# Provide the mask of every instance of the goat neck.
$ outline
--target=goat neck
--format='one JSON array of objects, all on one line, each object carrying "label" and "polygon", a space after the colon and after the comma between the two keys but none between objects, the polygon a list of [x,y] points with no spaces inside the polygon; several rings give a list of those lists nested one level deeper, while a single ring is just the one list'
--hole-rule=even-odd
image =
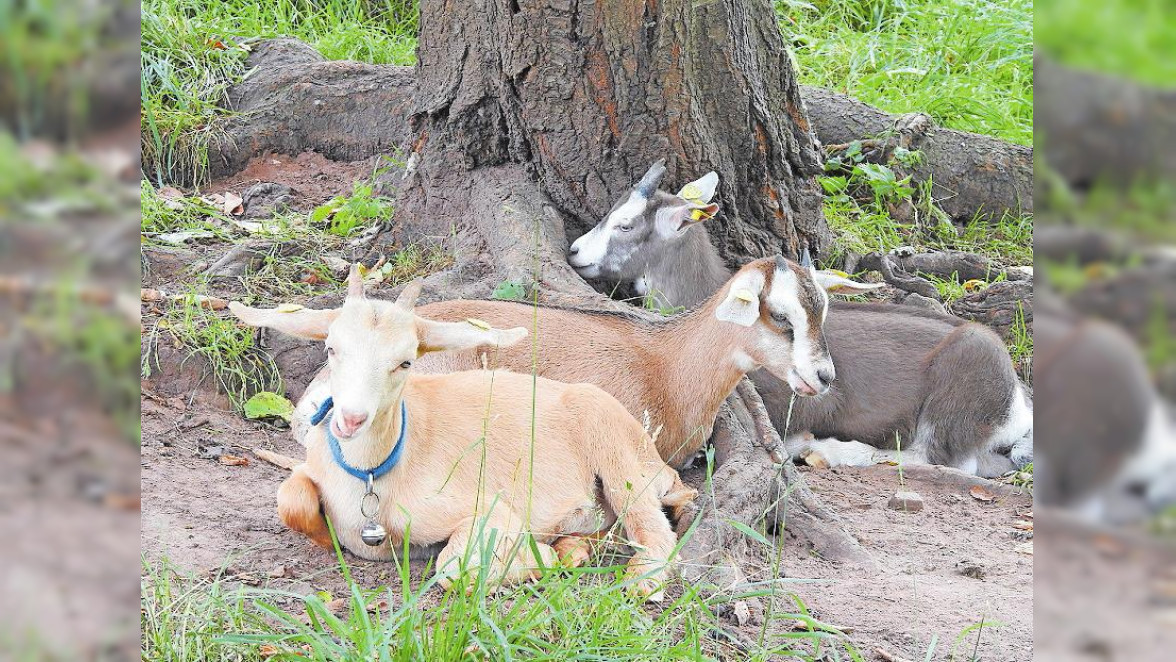
[{"label": "goat neck", "polygon": [[[375,467],[387,459],[400,435],[401,426],[405,424],[400,415],[401,409],[400,403],[404,398],[403,392],[394,401],[381,407],[370,427],[359,436],[339,442],[344,460],[353,467],[364,469]],[[410,438],[406,438],[401,461],[402,466],[412,451]],[[323,426],[329,424],[324,420]],[[405,390],[409,389],[406,383]]]},{"label": "goat neck", "polygon": [[637,287],[642,294],[656,293],[670,305],[693,308],[721,289],[732,275],[731,271],[726,267],[703,227],[697,224],[686,229],[678,240],[684,245],[679,249],[659,251],[657,255],[660,259],[650,265],[643,283]]},{"label": "goat neck", "polygon": [[[719,407],[749,369],[743,346],[749,331],[730,324],[721,323],[715,317],[715,310],[722,300],[722,290],[697,309],[668,323],[664,331],[658,335],[654,378],[660,385],[651,391],[660,401],[657,408],[677,414],[664,416],[654,422],[664,424],[667,428],[659,439],[659,447],[671,466],[679,466],[709,439]],[[679,447],[666,450],[664,443],[676,443]]]}]

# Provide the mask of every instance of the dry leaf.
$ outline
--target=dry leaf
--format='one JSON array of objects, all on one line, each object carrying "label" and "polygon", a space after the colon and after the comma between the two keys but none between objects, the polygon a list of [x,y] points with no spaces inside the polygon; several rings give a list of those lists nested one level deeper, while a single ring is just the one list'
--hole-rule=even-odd
[{"label": "dry leaf", "polygon": [[268,644],[264,644],[260,646],[258,651],[260,656],[263,658],[267,658],[271,657],[280,653],[280,650],[276,647],[272,645]]},{"label": "dry leaf", "polygon": [[283,578],[288,576],[288,569],[283,565],[279,565],[269,572],[268,575],[271,578]]},{"label": "dry leaf", "polygon": [[141,288],[141,301],[146,302],[154,302],[163,300],[164,296],[162,292],[156,289],[145,288]]},{"label": "dry leaf", "polygon": [[1034,528],[1034,523],[1030,521],[1024,520],[1019,520],[1015,522],[1012,525],[1014,529],[1028,531],[1032,531]]},{"label": "dry leaf", "polygon": [[1034,553],[1033,542],[1024,542],[1014,547],[1014,551],[1018,553],[1032,556]]},{"label": "dry leaf", "polygon": [[326,608],[333,614],[337,615],[341,614],[347,605],[347,600],[344,598],[335,598],[325,603]]},{"label": "dry leaf", "polygon": [[244,211],[242,198],[236,194],[231,192],[226,192],[224,196],[223,210],[226,215],[234,215],[232,216],[242,215]]},{"label": "dry leaf", "polygon": [[219,463],[229,466],[249,466],[249,458],[228,454],[224,454],[219,457]]},{"label": "dry leaf", "polygon": [[161,188],[157,191],[157,195],[162,198],[169,199],[176,199],[184,197],[183,193],[177,188],[170,186],[166,186]]},{"label": "dry leaf", "polygon": [[213,38],[207,38],[206,41],[206,45],[210,48],[216,50],[226,50],[227,46],[221,41]]},{"label": "dry leaf", "polygon": [[969,489],[969,494],[975,499],[982,502],[991,502],[995,500],[995,495],[983,486],[979,485],[976,485]]}]

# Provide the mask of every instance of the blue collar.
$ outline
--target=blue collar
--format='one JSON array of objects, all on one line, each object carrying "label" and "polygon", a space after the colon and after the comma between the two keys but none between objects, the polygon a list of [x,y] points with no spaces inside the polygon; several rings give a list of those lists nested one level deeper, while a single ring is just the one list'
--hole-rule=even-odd
[{"label": "blue collar", "polygon": [[339,441],[332,432],[330,424],[331,418],[330,412],[333,406],[333,398],[328,397],[310,419],[311,424],[316,426],[325,420],[327,424],[325,430],[330,449],[335,462],[348,473],[358,479],[367,483],[381,477],[391,471],[399,462],[402,456],[407,427],[407,415],[405,403],[401,399],[401,410],[402,422],[399,437],[388,457],[376,467],[368,470],[357,469],[346,463],[344,459]]}]

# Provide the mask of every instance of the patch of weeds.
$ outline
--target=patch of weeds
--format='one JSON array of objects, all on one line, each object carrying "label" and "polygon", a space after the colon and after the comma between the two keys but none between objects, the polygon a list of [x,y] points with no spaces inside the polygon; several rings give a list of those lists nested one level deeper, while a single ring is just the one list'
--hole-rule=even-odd
[{"label": "patch of weeds", "polygon": [[1028,145],[1032,142],[1033,94],[1033,0],[949,0],[775,0],[781,30],[792,53],[803,83],[834,89],[892,113],[927,112],[942,126],[985,134]]},{"label": "patch of weeds", "polygon": [[309,296],[322,291],[335,288],[342,283],[334,274],[331,267],[315,256],[320,256],[337,247],[338,241],[331,236],[318,233],[308,233],[298,241],[307,243],[300,245],[301,250],[298,255],[282,256],[280,245],[274,244],[257,266],[239,279],[245,300],[252,302],[265,301],[285,301]]},{"label": "patch of weeds", "polygon": [[231,240],[230,236],[223,228],[224,215],[220,210],[195,196],[173,197],[166,198],[160,195],[156,188],[148,181],[142,180],[140,192],[141,222],[141,233],[150,234],[169,233],[185,231],[207,232],[223,240]]},{"label": "patch of weeds", "polygon": [[370,181],[356,181],[350,196],[339,196],[316,208],[311,215],[311,221],[315,223],[326,223],[328,232],[344,237],[348,236],[355,230],[375,222],[383,222],[392,216],[393,208],[392,199],[376,194],[374,184]]},{"label": "patch of weeds", "polygon": [[513,280],[504,280],[496,286],[491,295],[491,299],[509,301],[524,301],[526,298],[526,288],[521,282]]},{"label": "patch of weeds", "polygon": [[[826,195],[823,207],[826,220],[836,239],[822,262],[837,265],[847,253],[885,252],[904,246],[934,250],[957,250],[980,254],[1003,263],[1022,265],[1032,262],[1032,216],[1006,214],[994,220],[977,217],[958,228],[935,203],[932,194],[933,184],[931,179],[916,185],[909,176],[899,175],[902,168],[923,158],[919,152],[895,152],[886,166],[866,162],[861,141],[853,141],[842,154],[829,159],[825,166],[826,174],[818,179]],[[897,213],[910,219],[904,222],[895,218]]]},{"label": "patch of weeds", "polygon": [[1007,483],[1016,487],[1032,491],[1034,476],[1033,463],[1029,463],[1025,467],[1007,474],[1004,479]]},{"label": "patch of weeds", "polygon": [[654,289],[642,296],[641,301],[641,307],[647,310],[653,311],[665,316],[670,316],[678,314],[686,310],[685,306],[673,305],[665,302],[660,291]]},{"label": "patch of weeds", "polygon": [[1157,371],[1176,362],[1176,338],[1174,338],[1169,325],[1171,318],[1165,308],[1162,292],[1156,292],[1155,297],[1146,327],[1146,341],[1144,345],[1145,355],[1148,365],[1153,371]]},{"label": "patch of weeds", "polygon": [[[211,374],[220,390],[227,395],[236,409],[240,410],[252,395],[262,391],[281,392],[282,383],[279,371],[271,356],[255,344],[253,330],[238,324],[234,318],[222,316],[202,305],[195,286],[167,308],[154,327],[155,339],[159,343],[171,342],[175,348],[188,350],[187,360],[197,357],[207,362]],[[152,352],[144,352],[141,359],[141,374],[145,379],[152,374]]]},{"label": "patch of weeds", "polygon": [[455,261],[453,255],[440,244],[410,244],[394,254],[379,268],[383,282],[394,287],[441,271],[453,265]]}]

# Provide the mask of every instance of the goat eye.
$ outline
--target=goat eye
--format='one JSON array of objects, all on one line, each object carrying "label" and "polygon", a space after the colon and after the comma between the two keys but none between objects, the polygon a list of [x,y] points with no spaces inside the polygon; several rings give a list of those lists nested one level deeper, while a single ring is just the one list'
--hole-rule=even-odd
[{"label": "goat eye", "polygon": [[412,361],[410,360],[406,360],[400,364],[400,368],[405,369],[409,369],[412,365]]},{"label": "goat eye", "polygon": [[619,226],[620,231],[623,232],[629,232],[633,230],[633,226],[631,225],[621,225],[623,226]]}]

